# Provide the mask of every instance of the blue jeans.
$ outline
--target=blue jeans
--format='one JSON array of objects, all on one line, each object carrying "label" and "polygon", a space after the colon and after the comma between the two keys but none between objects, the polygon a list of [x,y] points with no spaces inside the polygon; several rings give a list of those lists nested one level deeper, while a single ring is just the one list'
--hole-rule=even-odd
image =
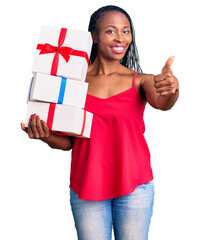
[{"label": "blue jeans", "polygon": [[78,195],[74,191],[70,189],[70,200],[71,208],[73,215],[78,238],[78,240],[112,240],[112,226],[114,231],[115,240],[148,240],[148,234],[150,222],[153,210],[154,194],[154,185],[153,181],[148,182],[148,183],[138,186],[132,193],[116,198],[109,199],[101,201],[89,201],[83,200],[78,198]]}]

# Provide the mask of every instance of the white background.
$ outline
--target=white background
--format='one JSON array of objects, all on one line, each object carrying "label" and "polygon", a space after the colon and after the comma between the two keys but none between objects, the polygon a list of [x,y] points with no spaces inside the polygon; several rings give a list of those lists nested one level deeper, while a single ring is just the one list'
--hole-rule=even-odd
[{"label": "white background", "polygon": [[153,109],[147,105],[145,113],[146,137],[152,156],[152,166],[155,178],[155,191],[156,189],[154,212],[150,229],[150,240],[179,240],[200,239],[200,217],[201,213],[200,174],[201,167],[200,138],[201,134],[200,91],[201,86],[199,77],[200,57],[200,21],[201,23],[199,1],[193,0],[189,1],[171,0],[167,1],[157,0],[96,1],[92,0],[86,1],[38,0],[32,1],[7,1],[0,6],[1,12],[0,64],[1,74],[0,88],[1,116],[0,120],[1,128],[0,185],[0,239],[5,240],[52,240],[77,239],[69,201],[70,152],[54,150],[38,140],[30,140],[20,128],[20,122],[24,121],[26,110],[26,99],[30,79],[32,75],[31,70],[33,59],[41,25],[46,25],[87,30],[90,16],[96,10],[101,6],[109,4],[115,4],[127,10],[133,20],[136,32],[136,40],[140,56],[142,69],[146,73],[159,74],[167,58],[174,54],[175,60],[171,69],[180,81],[180,98],[172,110],[165,112]]}]

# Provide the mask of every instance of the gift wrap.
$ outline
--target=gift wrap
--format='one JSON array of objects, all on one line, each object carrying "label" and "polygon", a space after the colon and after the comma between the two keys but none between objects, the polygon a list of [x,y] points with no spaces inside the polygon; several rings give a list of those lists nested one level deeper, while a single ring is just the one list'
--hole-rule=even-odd
[{"label": "gift wrap", "polygon": [[72,30],[72,29],[43,26],[41,30],[33,65],[32,70],[33,73],[38,72],[54,75],[65,77],[81,81],[85,81],[92,45],[92,40],[91,33],[87,31]]},{"label": "gift wrap", "polygon": [[49,75],[48,74],[36,73],[32,79],[31,81],[30,88],[28,96],[28,101],[37,101],[50,102],[54,103],[72,105],[77,106],[84,109],[87,93],[88,87],[88,83],[74,80],[67,78]]},{"label": "gift wrap", "polygon": [[55,133],[58,134],[74,136],[89,138],[90,138],[91,128],[93,118],[93,114],[82,109],[76,106],[57,104],[53,103],[31,102],[28,102],[28,106],[27,111],[25,122],[25,126],[28,127],[28,125],[29,119],[32,114],[37,114],[40,118],[42,120],[47,123],[49,129]]}]

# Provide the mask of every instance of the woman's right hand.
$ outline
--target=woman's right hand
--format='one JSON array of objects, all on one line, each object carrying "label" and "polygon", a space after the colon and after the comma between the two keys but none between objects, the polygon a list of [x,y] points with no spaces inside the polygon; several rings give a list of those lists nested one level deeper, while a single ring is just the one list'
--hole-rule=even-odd
[{"label": "woman's right hand", "polygon": [[24,126],[26,125],[22,122],[21,125],[22,130],[26,132],[28,134],[29,138],[34,139],[40,139],[46,142],[50,136],[51,134],[47,125],[44,121],[42,121],[38,115],[34,114],[32,115],[31,115],[29,119],[28,128]]},{"label": "woman's right hand", "polygon": [[72,136],[62,136],[51,133],[47,125],[44,121],[40,120],[40,117],[35,114],[33,115],[31,115],[29,119],[28,127],[25,127],[25,125],[22,121],[21,124],[21,129],[27,133],[30,139],[39,139],[46,143],[52,148],[64,150],[68,150],[72,149],[74,140],[74,137]]}]

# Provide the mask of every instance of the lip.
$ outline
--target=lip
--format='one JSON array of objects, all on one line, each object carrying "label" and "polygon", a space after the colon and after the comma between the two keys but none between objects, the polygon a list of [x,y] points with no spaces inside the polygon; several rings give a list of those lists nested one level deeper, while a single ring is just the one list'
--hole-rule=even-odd
[{"label": "lip", "polygon": [[125,45],[121,44],[116,44],[111,46],[112,47],[121,47],[125,48]]},{"label": "lip", "polygon": [[120,54],[124,53],[125,49],[126,46],[121,44],[116,44],[111,46],[110,45],[111,50],[115,53]]}]

